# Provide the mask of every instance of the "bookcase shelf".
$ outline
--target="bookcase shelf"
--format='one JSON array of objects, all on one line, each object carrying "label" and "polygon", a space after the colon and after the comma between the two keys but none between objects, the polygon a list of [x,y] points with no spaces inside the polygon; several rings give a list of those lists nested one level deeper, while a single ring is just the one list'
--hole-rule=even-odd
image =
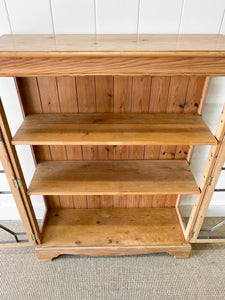
[{"label": "bookcase shelf", "polygon": [[216,140],[202,119],[200,115],[194,114],[164,113],[114,113],[58,114],[38,114],[28,115],[12,140],[13,145],[79,145],[209,145],[216,144]]},{"label": "bookcase shelf", "polygon": [[[172,254],[176,252],[176,246],[181,251],[183,256],[188,255],[190,250],[190,246],[185,240],[174,208],[155,208],[151,209],[143,208],[131,208],[127,209],[93,209],[89,210],[83,209],[51,209],[48,214],[46,220],[43,230],[42,242],[38,250],[39,257],[43,259],[46,248],[51,248],[60,247],[61,251],[67,253],[71,250],[75,253],[83,255],[118,255],[131,255],[145,252],[149,253],[157,251],[160,252],[168,252]],[[59,254],[56,249],[54,256]]]},{"label": "bookcase shelf", "polygon": [[144,194],[142,195],[161,194],[199,194],[200,192],[192,174],[189,165],[183,160],[170,161],[164,160],[136,160],[110,161],[50,161],[40,162],[37,166],[37,168],[28,190],[28,194],[33,195],[127,195]]}]

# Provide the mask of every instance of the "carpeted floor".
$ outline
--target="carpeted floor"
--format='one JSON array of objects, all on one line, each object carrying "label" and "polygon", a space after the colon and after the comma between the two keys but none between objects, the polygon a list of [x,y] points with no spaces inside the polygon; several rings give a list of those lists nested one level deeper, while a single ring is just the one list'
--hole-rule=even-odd
[{"label": "carpeted floor", "polygon": [[19,299],[26,300],[34,300],[38,299],[45,300],[51,299],[58,300],[66,299],[87,300],[109,300],[176,299],[196,299],[200,300],[207,299],[225,300],[225,244],[197,244],[193,246],[192,254],[190,258],[185,260],[177,260],[166,254],[156,254],[139,256],[121,257],[93,257],[63,256],[58,258],[51,262],[44,262],[40,263],[35,256],[33,247],[9,248],[0,248],[0,300]]}]

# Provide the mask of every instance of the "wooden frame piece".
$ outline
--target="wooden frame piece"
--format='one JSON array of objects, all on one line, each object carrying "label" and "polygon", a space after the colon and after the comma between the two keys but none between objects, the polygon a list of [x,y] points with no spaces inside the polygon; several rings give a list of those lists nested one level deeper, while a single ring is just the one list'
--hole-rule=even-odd
[{"label": "wooden frame piece", "polygon": [[1,65],[0,76],[72,76],[76,74],[83,75],[97,74],[108,75],[114,74],[121,75],[160,75],[164,74],[169,75],[199,75],[218,76],[224,74],[225,62],[225,39],[223,35],[125,35],[121,36],[117,35],[60,35],[56,36],[42,35],[19,35],[13,36],[7,35],[0,38],[0,61]]},{"label": "wooden frame piece", "polygon": [[[194,242],[198,241],[198,236],[206,214],[212,195],[219,177],[220,171],[224,162],[225,148],[224,144],[225,126],[225,105],[224,105],[217,128],[215,136],[218,141],[217,145],[211,147],[207,162],[200,185],[201,194],[197,196],[185,231],[185,238],[190,242]],[[213,178],[212,182],[210,182],[209,178]],[[202,238],[200,242],[203,242]]]},{"label": "wooden frame piece", "polygon": [[2,164],[7,179],[15,201],[25,230],[27,236],[29,240],[29,242],[16,243],[10,243],[0,244],[0,247],[4,247],[23,246],[27,246],[33,244],[34,244],[34,241],[30,238],[33,234],[32,227],[31,229],[29,218],[28,220],[26,209],[23,203],[20,191],[19,190],[14,184],[13,182],[15,182],[16,178],[6,149],[1,131],[0,129],[0,160]]},{"label": "wooden frame piece", "polygon": [[23,221],[24,226],[28,239],[34,244],[40,243],[40,232],[39,228],[33,209],[30,199],[26,192],[27,190],[25,181],[19,161],[16,151],[15,147],[11,145],[11,139],[12,139],[9,127],[4,110],[1,99],[0,100],[0,121],[1,137],[0,141],[1,157],[2,164],[9,183],[10,187],[18,208],[20,214]]}]

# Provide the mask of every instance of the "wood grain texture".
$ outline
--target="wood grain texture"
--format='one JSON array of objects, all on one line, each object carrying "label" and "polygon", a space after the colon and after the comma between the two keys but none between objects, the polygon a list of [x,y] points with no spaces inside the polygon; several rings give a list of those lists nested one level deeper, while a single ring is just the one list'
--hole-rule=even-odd
[{"label": "wood grain texture", "polygon": [[224,35],[210,34],[185,34],[181,35],[173,34],[113,34],[101,35],[77,34],[37,35],[5,35],[0,38],[0,56],[11,54],[12,57],[20,54],[25,57],[46,56],[57,56],[61,57],[70,56],[88,56],[103,55],[110,56],[114,54],[116,56],[126,56],[130,54],[140,56],[146,54],[150,56],[154,55],[159,56],[166,54],[172,56],[186,55],[192,57],[200,56],[201,57],[225,56],[225,39]]},{"label": "wood grain texture", "polygon": [[[40,244],[40,231],[35,215],[30,198],[27,194],[27,186],[23,174],[17,153],[15,147],[11,145],[11,140],[12,138],[10,129],[2,103],[1,98],[0,99],[0,158],[7,177],[8,182],[16,203],[18,210],[21,215],[22,221],[27,234],[28,239],[34,244]],[[21,184],[19,189],[14,186],[12,179],[19,179]],[[36,241],[33,241],[31,234],[35,234],[37,238]]]},{"label": "wood grain texture", "polygon": [[[126,113],[122,114],[112,113],[95,113],[91,114],[35,114],[27,116],[25,120],[13,139],[13,144],[48,145],[140,145],[200,145],[217,144],[216,140],[200,116],[192,114],[158,113],[150,114]],[[145,148],[138,147],[136,155]]]},{"label": "wood grain texture", "polygon": [[[133,112],[140,113],[144,113],[148,112],[149,106],[150,95],[151,85],[151,77],[149,76],[137,77],[133,76],[132,89],[132,102],[131,111]],[[129,159],[138,159],[143,160],[144,158],[145,150],[145,146],[141,145],[131,145],[130,143],[129,152]],[[148,205],[152,202],[148,200],[153,196],[145,195],[147,196],[137,195],[133,195],[131,199],[129,199],[129,206],[127,207],[137,207],[141,206],[141,208],[143,204],[147,200]]]},{"label": "wood grain texture", "polygon": [[225,76],[225,57],[211,57],[207,58],[203,57],[151,57],[149,58],[143,57],[115,57],[73,58],[53,58],[23,58],[17,56],[15,57],[6,57],[0,58],[1,67],[0,72],[0,76],[14,76],[18,77],[23,76],[64,76],[87,75],[112,75],[135,76],[151,75],[158,76],[173,76],[182,74],[188,76],[196,76],[200,75],[205,76]]},{"label": "wood grain texture", "polygon": [[118,246],[133,247],[131,246],[172,245],[181,245],[186,243],[174,208],[160,209],[150,209],[144,208],[140,209],[130,208],[128,209],[93,209],[89,210],[81,209],[76,210],[72,209],[55,209],[50,211],[48,219],[43,230],[42,247],[77,246],[75,247],[96,246]]},{"label": "wood grain texture", "polygon": [[[96,105],[96,111],[99,112],[106,113],[115,111],[114,110],[114,77],[112,76],[96,76],[95,79],[95,83]],[[98,159],[101,160],[113,160],[114,158],[114,154],[115,148],[114,146],[110,146],[105,144],[106,145],[99,145],[98,148]],[[103,195],[99,196],[99,207],[104,208],[109,208],[114,207],[114,196],[110,195]]]},{"label": "wood grain texture", "polygon": [[[132,100],[132,89],[133,81],[132,77],[125,76],[123,77],[115,76],[114,79],[114,112],[117,113],[131,112]],[[114,152],[114,158],[118,160],[125,160],[129,158],[129,146],[127,146],[115,145]],[[118,195],[120,196],[114,196],[114,207],[118,208],[121,207],[126,207],[129,199],[129,203],[132,198],[132,197],[128,195],[124,196]]]},{"label": "wood grain texture", "polygon": [[[184,110],[185,99],[186,99],[188,85],[189,81],[189,77],[185,76],[176,76],[171,78],[167,104],[166,112],[170,113],[174,112],[178,113],[182,113]],[[178,152],[180,156],[184,152],[183,158],[182,156],[181,159],[186,159],[190,147],[189,145],[185,146],[166,146],[162,145],[160,151],[160,158],[163,159],[176,159],[176,153]],[[167,207],[175,206],[176,202],[177,196],[173,195],[174,196],[168,195],[165,198],[165,202],[164,206]]]},{"label": "wood grain texture", "polygon": [[167,253],[174,256],[177,259],[185,259],[189,258],[191,250],[190,244],[183,244],[185,245],[167,246],[151,246],[117,247],[116,246],[112,247],[41,247],[37,246],[35,250],[38,260],[42,262],[50,261],[60,255],[66,254],[73,255],[97,256],[117,256],[145,254],[158,253]]},{"label": "wood grain texture", "polygon": [[0,76],[58,76],[91,75],[151,75],[203,75],[214,76],[225,75],[225,37],[222,35],[107,35],[60,35],[56,36],[38,35],[24,35],[12,36],[8,35],[0,38],[0,61],[1,65]]},{"label": "wood grain texture", "polygon": [[103,195],[156,194],[198,194],[199,190],[192,175],[188,164],[183,160],[176,160],[172,161],[168,160],[151,160],[147,161],[139,160],[135,160],[117,161],[114,160],[110,161],[52,161],[40,162],[38,165],[28,191],[29,194],[54,195]]},{"label": "wood grain texture", "polygon": [[[80,112],[79,107],[79,103],[84,113],[103,112],[113,112],[118,109],[120,102],[125,102],[129,104],[124,113],[131,112],[145,113],[146,112],[165,112],[166,110],[169,92],[174,81],[169,77],[163,77],[135,76],[117,83],[120,79],[119,75],[116,80],[114,76],[83,76],[81,77],[57,77],[55,86],[58,90],[58,99],[61,111],[60,114],[68,109],[72,112]],[[67,160],[82,160],[84,155],[85,159],[106,160],[123,159],[160,159],[161,146],[126,146],[106,145],[96,146],[92,145],[88,146],[72,146],[66,145]],[[167,205],[170,207],[173,202],[170,195],[166,201],[165,196],[161,196],[162,200],[157,195],[157,200],[153,202],[154,195],[138,195],[130,196],[124,195],[116,196],[106,195],[92,201],[90,196],[87,197],[91,205],[99,203],[99,207],[151,207],[152,204],[158,206],[163,207]],[[39,79],[22,77],[24,78],[17,78],[22,104],[26,115],[29,114],[42,112],[42,102],[39,95],[42,87],[37,84]],[[196,103],[202,103],[201,91],[202,87],[201,83],[205,77],[190,77],[187,91],[183,90],[182,98],[187,98],[184,107],[188,104],[188,110],[184,113],[196,113],[197,108]],[[36,160],[51,160],[51,154],[49,150],[49,146],[34,146]],[[67,204],[72,205],[72,202],[68,201],[64,198],[56,202],[56,197],[47,196],[51,207],[66,207]],[[86,196],[73,196],[74,208],[87,208],[88,205]],[[177,145],[174,159],[186,159],[187,155],[186,152],[179,153]],[[164,158],[170,158],[170,155],[164,154]],[[29,88],[29,84],[32,80],[31,88]],[[85,96],[88,95],[89,99]]]},{"label": "wood grain texture", "polygon": [[[19,97],[21,101],[22,110],[23,110],[25,116],[30,113],[43,113],[43,109],[41,100],[40,95],[40,88],[38,84],[38,79],[36,78],[24,77],[19,77],[21,78],[16,78],[16,82],[18,87]],[[41,146],[37,145],[39,146],[33,146],[32,148],[34,155],[36,163],[40,160],[50,160],[52,159],[51,155],[50,148],[49,146]],[[45,202],[48,208],[49,207],[56,207],[60,208],[60,202],[58,197],[52,197],[46,196],[45,198]]]},{"label": "wood grain texture", "polygon": [[[75,78],[71,77],[57,77],[56,80],[60,109],[61,113],[73,113],[71,112],[77,113],[78,111],[78,104],[76,84]],[[61,195],[60,200],[61,207],[69,208],[73,208],[77,206],[78,205],[74,203],[78,201],[80,209],[81,208],[85,208],[86,206],[86,199],[84,199],[84,207],[80,206],[81,202],[81,198],[82,196],[79,197],[75,196],[62,196]],[[80,145],[74,146],[69,145],[67,146],[66,147],[66,151],[67,159],[70,160],[82,160],[82,149]]]}]

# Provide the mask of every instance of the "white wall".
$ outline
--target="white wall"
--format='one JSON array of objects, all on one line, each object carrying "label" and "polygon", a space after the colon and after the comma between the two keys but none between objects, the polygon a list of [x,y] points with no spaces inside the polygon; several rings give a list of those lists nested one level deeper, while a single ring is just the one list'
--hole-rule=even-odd
[{"label": "white wall", "polygon": [[[225,34],[225,19],[224,15],[225,5],[225,0],[140,0],[37,0],[0,0],[0,35],[5,34],[31,34],[44,33],[48,34],[73,33],[186,33],[218,33]],[[6,78],[0,78],[0,95],[7,113],[12,131],[13,133],[22,121],[22,116],[18,105],[18,101],[13,80]],[[23,170],[28,184],[34,170],[34,166],[31,154],[28,147],[18,147],[19,156],[21,161]],[[16,218],[16,213],[13,208],[13,199],[9,200],[10,196],[4,196],[4,202],[2,196],[0,196],[0,219],[11,219]],[[218,91],[217,87],[220,86],[221,79],[214,79],[211,85],[210,89],[215,89],[211,92],[215,100],[212,101],[217,101],[218,97],[225,99],[225,91]],[[40,196],[33,200],[38,219],[43,213],[43,207]],[[188,211],[192,200],[184,199],[183,206],[185,207],[184,211]],[[198,155],[199,150],[196,149],[197,156],[193,158],[199,162]],[[204,163],[198,163],[199,171]],[[3,181],[0,181],[0,190],[4,185]]]}]

